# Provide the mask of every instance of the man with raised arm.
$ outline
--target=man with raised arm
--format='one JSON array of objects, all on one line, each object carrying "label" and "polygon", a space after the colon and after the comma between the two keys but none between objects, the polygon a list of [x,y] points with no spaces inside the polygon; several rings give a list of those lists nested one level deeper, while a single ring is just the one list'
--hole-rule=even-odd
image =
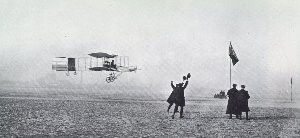
[{"label": "man with raised arm", "polygon": [[186,81],[183,87],[183,83],[180,83],[179,85],[178,92],[176,97],[175,104],[176,104],[174,110],[172,117],[174,120],[174,116],[177,110],[178,110],[178,106],[182,107],[181,108],[180,113],[180,118],[183,118],[183,108],[185,105],[184,89],[187,87],[188,83],[188,81]]}]

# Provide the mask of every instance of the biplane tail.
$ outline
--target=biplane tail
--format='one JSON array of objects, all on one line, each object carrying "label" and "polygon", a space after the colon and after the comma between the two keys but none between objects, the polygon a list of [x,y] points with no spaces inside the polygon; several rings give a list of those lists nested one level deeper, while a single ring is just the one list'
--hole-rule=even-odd
[{"label": "biplane tail", "polygon": [[52,70],[59,71],[76,71],[75,58],[58,57],[57,57],[55,58],[53,58],[52,65]]}]

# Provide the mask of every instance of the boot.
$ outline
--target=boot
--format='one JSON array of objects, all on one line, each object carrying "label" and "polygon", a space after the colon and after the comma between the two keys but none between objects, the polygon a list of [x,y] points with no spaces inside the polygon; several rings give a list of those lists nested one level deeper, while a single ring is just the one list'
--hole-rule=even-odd
[{"label": "boot", "polygon": [[183,106],[181,106],[180,114],[180,118],[183,118]]}]

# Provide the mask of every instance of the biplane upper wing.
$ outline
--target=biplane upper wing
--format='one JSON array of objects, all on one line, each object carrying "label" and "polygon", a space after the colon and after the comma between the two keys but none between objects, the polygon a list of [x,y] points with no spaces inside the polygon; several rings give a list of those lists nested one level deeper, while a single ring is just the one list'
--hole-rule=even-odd
[{"label": "biplane upper wing", "polygon": [[96,53],[87,54],[89,55],[96,58],[114,58],[118,56],[119,55],[112,55],[105,53],[100,52]]}]

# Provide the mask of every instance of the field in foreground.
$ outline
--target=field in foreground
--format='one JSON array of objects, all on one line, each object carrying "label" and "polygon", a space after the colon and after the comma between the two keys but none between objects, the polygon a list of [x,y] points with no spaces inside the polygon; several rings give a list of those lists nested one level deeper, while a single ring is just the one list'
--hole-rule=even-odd
[{"label": "field in foreground", "polygon": [[294,108],[273,107],[259,106],[257,103],[250,107],[250,120],[229,119],[225,113],[227,100],[212,99],[197,101],[187,101],[185,108],[184,119],[179,119],[178,113],[174,120],[170,118],[171,113],[166,113],[167,103],[162,101],[145,101],[123,100],[80,100],[72,99],[66,100],[23,98],[0,98],[0,137],[26,137],[30,136],[43,137],[79,137],[83,136],[116,137],[161,137],[165,136],[176,137],[262,137],[300,137],[300,108]]}]

